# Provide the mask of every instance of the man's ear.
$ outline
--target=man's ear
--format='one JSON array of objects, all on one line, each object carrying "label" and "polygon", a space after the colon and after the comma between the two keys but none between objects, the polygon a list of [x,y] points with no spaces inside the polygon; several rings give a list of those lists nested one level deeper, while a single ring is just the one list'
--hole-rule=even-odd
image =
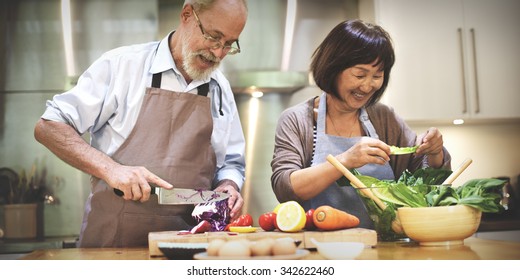
[{"label": "man's ear", "polygon": [[181,15],[181,22],[185,22],[192,16],[193,12],[193,7],[190,5],[185,5],[182,10]]}]

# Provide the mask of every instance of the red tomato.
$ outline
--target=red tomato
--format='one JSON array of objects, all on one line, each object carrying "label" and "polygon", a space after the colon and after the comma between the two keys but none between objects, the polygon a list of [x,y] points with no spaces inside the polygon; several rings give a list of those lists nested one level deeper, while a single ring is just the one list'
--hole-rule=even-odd
[{"label": "red tomato", "polygon": [[277,221],[276,220],[277,214],[273,212],[272,215],[273,222],[275,229],[279,230],[279,228],[277,224]]},{"label": "red tomato", "polygon": [[307,230],[312,230],[316,229],[316,227],[313,220],[313,215],[315,211],[315,209],[309,209],[306,213],[306,222],[304,228]]},{"label": "red tomato", "polygon": [[252,226],[253,222],[251,215],[247,214],[245,214],[240,216],[234,220],[225,227],[224,231],[229,231],[229,227],[234,226]]},{"label": "red tomato", "polygon": [[265,231],[273,231],[275,228],[276,217],[276,213],[272,212],[268,212],[261,215],[258,220],[260,227]]},{"label": "red tomato", "polygon": [[239,216],[236,221],[236,226],[252,226],[253,222],[252,216],[248,214],[244,214],[244,215]]}]

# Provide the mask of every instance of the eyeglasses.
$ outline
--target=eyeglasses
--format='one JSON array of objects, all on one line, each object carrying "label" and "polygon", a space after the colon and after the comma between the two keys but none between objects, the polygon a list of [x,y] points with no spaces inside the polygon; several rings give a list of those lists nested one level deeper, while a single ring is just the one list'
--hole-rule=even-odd
[{"label": "eyeglasses", "polygon": [[236,42],[236,46],[231,45],[234,43],[228,44],[222,44],[220,40],[209,35],[205,32],[197,14],[193,8],[193,13],[197,21],[199,27],[205,40],[205,45],[210,48],[216,50],[214,49],[218,49],[222,48],[224,52],[225,52],[229,55],[233,55],[241,52],[240,47],[238,40],[234,42]]}]

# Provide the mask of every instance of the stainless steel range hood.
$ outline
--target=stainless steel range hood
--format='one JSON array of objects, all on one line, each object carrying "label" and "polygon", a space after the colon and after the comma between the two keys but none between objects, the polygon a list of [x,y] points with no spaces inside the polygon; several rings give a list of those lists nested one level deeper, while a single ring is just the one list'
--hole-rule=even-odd
[{"label": "stainless steel range hood", "polygon": [[[284,93],[292,93],[310,84],[308,71],[312,53],[330,30],[338,23],[349,18],[356,18],[358,14],[358,0],[264,0],[262,1],[248,1],[248,20],[240,38],[240,43],[242,50],[241,54],[226,57],[222,63],[222,69],[228,78],[235,93],[239,94],[243,93],[250,94],[256,91]],[[177,25],[177,15],[182,8],[182,1],[173,1],[161,0],[159,4],[159,24],[160,34],[166,34]]]},{"label": "stainless steel range hood", "polygon": [[237,72],[228,74],[228,78],[235,94],[253,94],[256,92],[267,92],[288,93],[292,93],[308,85],[307,73],[303,72],[285,71],[286,72],[278,71],[246,71],[242,72]]}]

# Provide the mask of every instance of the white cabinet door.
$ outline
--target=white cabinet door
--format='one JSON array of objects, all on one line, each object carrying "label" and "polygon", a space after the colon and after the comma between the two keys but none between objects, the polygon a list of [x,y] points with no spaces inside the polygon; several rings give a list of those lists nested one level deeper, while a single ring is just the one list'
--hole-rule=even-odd
[{"label": "white cabinet door", "polygon": [[501,118],[513,118],[520,117],[520,0],[465,0],[464,7],[465,28],[467,33],[467,53],[475,56],[468,59],[469,91],[471,95],[471,117],[480,119]]},{"label": "white cabinet door", "polygon": [[448,121],[459,118],[483,118],[487,119],[520,117],[520,72],[519,37],[520,17],[514,15],[518,10],[520,0],[498,0],[493,1],[477,0],[456,1],[450,0],[381,0],[375,2],[375,14],[376,22],[388,31],[393,40],[396,53],[396,63],[392,71],[389,86],[382,101],[394,107],[399,114],[408,121],[435,120],[444,120]]}]

